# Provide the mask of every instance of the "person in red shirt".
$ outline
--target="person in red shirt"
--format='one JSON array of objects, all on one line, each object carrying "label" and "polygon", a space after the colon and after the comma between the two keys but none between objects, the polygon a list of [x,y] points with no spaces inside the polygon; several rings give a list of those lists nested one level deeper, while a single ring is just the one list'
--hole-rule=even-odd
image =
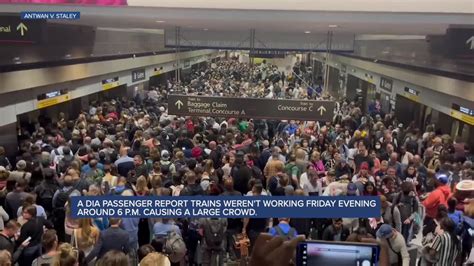
[{"label": "person in red shirt", "polygon": [[422,202],[426,210],[426,216],[424,221],[424,225],[425,224],[430,222],[437,217],[438,211],[438,207],[441,205],[447,206],[447,201],[451,196],[451,190],[448,184],[448,176],[445,174],[438,174],[433,178],[434,180],[436,189],[428,195],[428,197]]}]

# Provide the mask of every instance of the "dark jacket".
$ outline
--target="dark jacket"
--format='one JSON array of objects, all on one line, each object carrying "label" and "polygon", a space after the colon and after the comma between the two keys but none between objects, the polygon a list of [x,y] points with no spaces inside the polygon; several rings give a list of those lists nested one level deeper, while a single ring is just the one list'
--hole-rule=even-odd
[{"label": "dark jacket", "polygon": [[234,167],[231,171],[231,176],[233,177],[234,185],[234,189],[238,191],[244,195],[249,191],[248,184],[252,176],[252,174],[251,169],[244,165],[240,165],[242,166],[234,166]]},{"label": "dark jacket", "polygon": [[16,262],[22,253],[22,252],[24,248],[20,245],[15,251],[15,243],[13,240],[9,239],[5,236],[2,234],[0,234],[0,250],[6,250],[12,254],[12,261],[15,262]]},{"label": "dark jacket", "polygon": [[110,227],[100,233],[100,236],[98,241],[86,259],[88,263],[93,260],[96,256],[99,260],[105,253],[112,250],[116,250],[121,251],[127,254],[130,250],[129,241],[129,234],[124,230],[120,228],[114,227]]},{"label": "dark jacket", "polygon": [[[335,241],[334,236],[335,238],[336,232],[334,228],[333,225],[330,225],[324,230],[322,238],[326,241]],[[345,241],[348,237],[350,234],[349,230],[347,228],[343,227],[341,233],[340,241]]]},{"label": "dark jacket", "polygon": [[180,193],[180,196],[189,196],[204,195],[204,192],[201,185],[199,184],[190,184],[192,185],[188,185],[183,188]]}]

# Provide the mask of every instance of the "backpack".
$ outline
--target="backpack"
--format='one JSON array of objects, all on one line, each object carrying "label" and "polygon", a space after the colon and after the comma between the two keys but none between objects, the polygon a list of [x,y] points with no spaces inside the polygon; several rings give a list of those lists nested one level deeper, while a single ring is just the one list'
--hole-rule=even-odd
[{"label": "backpack", "polygon": [[225,238],[226,227],[224,223],[223,223],[221,219],[214,219],[210,218],[212,219],[206,219],[203,225],[204,231],[204,238],[208,249],[215,250],[219,250],[223,249],[222,244]]},{"label": "backpack", "polygon": [[[415,210],[415,197],[410,197],[410,206],[406,206],[404,203],[403,206],[399,206],[402,195],[401,191],[397,196],[395,196],[393,203],[393,205],[397,206],[398,210],[399,208],[400,215],[402,218],[402,213],[407,211],[406,207],[407,208],[410,208],[409,212],[411,216],[411,214],[418,211],[419,210]],[[393,209],[392,211],[392,218],[393,216]]]},{"label": "backpack", "polygon": [[44,207],[44,208],[47,212],[51,212],[53,209],[53,198],[56,191],[56,187],[49,185],[41,184],[39,188],[40,189],[38,195],[38,204]]},{"label": "backpack", "polygon": [[168,164],[161,164],[160,167],[161,172],[164,176],[169,177],[172,175],[171,170],[171,164],[173,163],[169,162]]},{"label": "backpack", "polygon": [[186,246],[184,241],[181,235],[174,231],[172,231],[167,234],[165,242],[164,249],[165,253],[169,255],[168,256],[171,262],[174,263],[180,262],[183,259],[187,252]]},{"label": "backpack", "polygon": [[296,230],[292,227],[290,227],[289,232],[285,234],[279,225],[276,226],[272,228],[276,229],[275,230],[278,236],[283,237],[285,241],[288,240],[290,240],[296,236]]},{"label": "backpack", "polygon": [[56,199],[56,203],[53,207],[55,208],[53,209],[64,209],[67,202],[71,193],[73,192],[75,188],[73,187],[66,191],[62,190],[59,191],[59,192]]}]

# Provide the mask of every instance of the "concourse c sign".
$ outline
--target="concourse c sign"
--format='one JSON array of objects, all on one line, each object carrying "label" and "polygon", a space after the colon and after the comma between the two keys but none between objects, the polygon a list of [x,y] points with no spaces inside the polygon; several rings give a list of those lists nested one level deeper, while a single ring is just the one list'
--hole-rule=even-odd
[{"label": "concourse c sign", "polygon": [[290,119],[310,121],[331,121],[334,115],[335,103],[331,101],[296,100],[272,99],[248,98],[213,97],[174,95],[170,95],[168,102],[169,114],[185,116],[233,117],[238,118],[246,118],[286,120]]}]

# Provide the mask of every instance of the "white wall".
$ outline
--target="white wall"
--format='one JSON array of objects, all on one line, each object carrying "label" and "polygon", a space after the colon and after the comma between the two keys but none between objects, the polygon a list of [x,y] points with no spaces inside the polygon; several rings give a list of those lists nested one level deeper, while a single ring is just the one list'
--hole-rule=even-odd
[{"label": "white wall", "polygon": [[456,13],[473,13],[474,11],[472,0],[453,0],[449,1],[441,0],[343,0],[327,0],[323,1],[305,0],[295,0],[291,1],[285,0],[228,0],[224,1],[220,0],[128,0],[128,5],[133,6],[173,7],[178,8],[199,8],[222,9],[266,10],[308,10],[312,11],[316,10],[327,11],[366,11],[373,12],[377,11],[388,12],[424,12],[445,13],[449,12]]}]

